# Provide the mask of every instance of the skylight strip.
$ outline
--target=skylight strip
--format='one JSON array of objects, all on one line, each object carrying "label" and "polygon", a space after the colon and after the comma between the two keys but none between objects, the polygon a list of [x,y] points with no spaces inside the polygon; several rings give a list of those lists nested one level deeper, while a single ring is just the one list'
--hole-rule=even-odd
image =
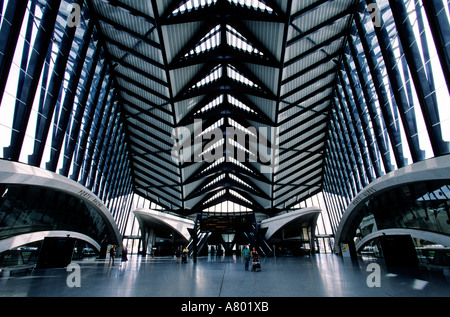
[{"label": "skylight strip", "polygon": [[220,65],[218,65],[204,78],[191,87],[191,89],[199,88],[204,86],[208,84],[217,80],[222,77],[222,66]]},{"label": "skylight strip", "polygon": [[198,135],[197,134],[196,139],[200,138],[205,134],[211,132],[212,130],[220,127],[223,126],[224,122],[224,118],[221,118],[213,124],[204,130]]},{"label": "skylight strip", "polygon": [[203,37],[195,47],[196,48],[192,49],[187,53],[186,53],[184,57],[186,57],[200,54],[210,50],[220,45],[221,41],[220,30],[220,25],[218,25],[215,27]]},{"label": "skylight strip", "polygon": [[237,122],[233,119],[229,117],[228,118],[228,124],[229,124],[233,127],[238,129],[242,131],[246,134],[250,135],[256,138],[259,137],[254,132],[246,128]]},{"label": "skylight strip", "polygon": [[202,188],[205,189],[206,189],[217,183],[225,178],[225,174],[221,174],[206,185]]},{"label": "skylight strip", "polygon": [[235,213],[250,212],[253,210],[238,203],[229,201],[227,199],[227,201],[219,203],[213,206],[207,208],[202,212],[215,213]]},{"label": "skylight strip", "polygon": [[205,173],[213,168],[217,166],[225,161],[225,157],[224,156],[222,157],[217,160],[215,160],[212,164],[207,167],[202,171],[201,171],[199,175],[201,175]]},{"label": "skylight strip", "polygon": [[245,182],[235,175],[233,174],[229,174],[230,178],[237,182],[238,183],[245,186],[246,187],[254,190],[254,188]]},{"label": "skylight strip", "polygon": [[227,34],[226,32],[227,40],[227,44],[233,47],[246,52],[251,53],[258,54],[263,56],[264,54],[257,49],[243,36],[232,27],[229,25],[226,26],[227,30]]},{"label": "skylight strip", "polygon": [[211,152],[221,146],[223,147],[223,146],[225,142],[223,138],[221,139],[220,139],[215,143],[211,146],[206,149],[201,153],[197,156],[200,158],[203,158],[205,154]]},{"label": "skylight strip", "polygon": [[229,156],[227,157],[223,156],[216,160],[200,172],[199,175],[200,176],[206,173],[210,170],[225,162],[225,160],[243,169],[252,174],[257,175],[251,169],[244,165],[233,157]]},{"label": "skylight strip", "polygon": [[255,161],[257,160],[257,156],[252,152],[247,149],[247,148],[243,146],[238,142],[237,142],[233,139],[229,138],[231,139],[228,139],[230,144],[232,145],[238,149],[247,153],[252,156],[253,156],[253,159],[251,159]]},{"label": "skylight strip", "polygon": [[227,161],[228,161],[236,165],[249,172],[253,174],[256,174],[253,171],[234,158],[230,156],[228,158],[227,156]]},{"label": "skylight strip", "polygon": [[255,111],[237,99],[233,96],[229,95],[227,95],[227,99],[230,104],[242,110],[244,110],[248,112],[255,113],[256,113]]},{"label": "skylight strip", "polygon": [[172,15],[183,14],[187,11],[188,12],[192,11],[194,8],[194,10],[198,10],[199,8],[203,8],[206,6],[210,7],[209,6],[217,4],[217,0],[190,0],[186,1],[182,4],[176,9],[172,11]]},{"label": "skylight strip", "polygon": [[[217,4],[217,0],[187,0],[179,6],[179,7],[172,11],[172,15],[175,16],[179,14],[183,14],[187,12],[191,12],[193,10],[197,10],[209,6]],[[270,14],[274,13],[273,9],[260,0],[228,0],[228,2],[235,5],[239,5],[242,7],[246,7],[249,9],[259,10],[262,12],[266,12]]]},{"label": "skylight strip", "polygon": [[226,193],[226,190],[224,189],[222,190],[221,190],[210,198],[203,203],[204,204],[206,204],[222,196]]},{"label": "skylight strip", "polygon": [[229,65],[227,67],[227,76],[232,79],[239,82],[244,84],[245,85],[256,88],[259,88],[259,86],[252,81],[247,78],[238,72],[233,66]]},{"label": "skylight strip", "polygon": [[247,199],[237,192],[231,189],[229,190],[230,194],[231,194],[236,197],[250,204],[251,204],[251,201]]},{"label": "skylight strip", "polygon": [[246,6],[248,8],[252,8],[256,10],[260,10],[263,12],[273,13],[273,9],[261,1],[257,0],[228,0],[230,4],[231,3],[232,3],[236,5],[240,5],[242,7]]},{"label": "skylight strip", "polygon": [[200,113],[204,113],[211,110],[212,109],[216,108],[218,106],[223,103],[224,96],[222,95],[219,96],[210,102],[195,113],[195,115],[199,114]]}]

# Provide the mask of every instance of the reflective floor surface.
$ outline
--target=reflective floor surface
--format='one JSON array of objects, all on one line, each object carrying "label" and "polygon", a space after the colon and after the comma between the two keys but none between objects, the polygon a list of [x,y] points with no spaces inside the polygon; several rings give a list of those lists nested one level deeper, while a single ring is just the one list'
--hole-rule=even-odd
[{"label": "reflective floor surface", "polygon": [[187,264],[176,263],[176,259],[166,257],[154,258],[131,255],[126,265],[117,260],[114,267],[104,260],[89,260],[77,262],[72,270],[60,269],[44,269],[0,278],[0,296],[5,297],[124,297],[343,297],[403,297],[407,296],[434,297],[450,296],[450,283],[445,278],[427,275],[415,276],[388,273],[383,266],[368,266],[368,262],[353,263],[349,260],[330,254],[319,254],[308,257],[286,257],[261,259],[262,272],[245,271],[243,259],[234,257],[199,257],[196,264],[190,259]]}]

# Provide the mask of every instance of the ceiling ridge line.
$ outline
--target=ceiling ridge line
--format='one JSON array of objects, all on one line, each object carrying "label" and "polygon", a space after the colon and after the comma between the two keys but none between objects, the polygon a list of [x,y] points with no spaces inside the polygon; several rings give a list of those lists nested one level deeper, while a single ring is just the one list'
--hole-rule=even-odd
[{"label": "ceiling ridge line", "polygon": [[[283,43],[280,57],[281,57],[278,82],[278,90],[276,94],[277,98],[276,105],[274,120],[275,122],[275,126],[279,126],[278,124],[279,122],[280,106],[282,98],[281,97],[282,81],[284,69],[285,69],[287,44],[288,38],[288,33],[292,18],[292,10],[293,0],[288,0],[287,6],[286,19],[284,22],[284,26],[282,42]],[[274,202],[275,200],[274,194],[275,184],[275,173],[271,173],[271,194],[270,209],[273,210],[275,206]]]},{"label": "ceiling ridge line", "polygon": [[[155,27],[157,31],[160,42],[160,47],[162,54],[164,65],[164,72],[165,72],[168,84],[169,96],[170,104],[172,111],[171,110],[174,124],[176,124],[176,115],[175,110],[174,99],[171,82],[170,72],[168,69],[168,64],[163,34],[160,22],[160,17],[158,13],[158,6],[156,0],[151,0],[152,8],[155,18]],[[184,211],[185,207],[185,196],[183,182],[183,170],[182,170],[179,158],[178,159],[178,168],[180,181],[181,201],[181,207]],[[176,130],[175,128],[175,133],[177,133]]]}]

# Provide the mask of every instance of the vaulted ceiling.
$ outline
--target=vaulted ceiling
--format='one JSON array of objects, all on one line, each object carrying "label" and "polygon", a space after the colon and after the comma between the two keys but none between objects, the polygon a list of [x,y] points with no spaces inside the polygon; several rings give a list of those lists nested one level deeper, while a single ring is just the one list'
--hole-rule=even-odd
[{"label": "vaulted ceiling", "polygon": [[[101,33],[101,44],[105,45],[114,73],[120,103],[128,135],[129,150],[131,154],[135,192],[169,210],[182,214],[192,214],[227,200],[269,215],[290,207],[321,190],[328,121],[337,71],[355,8],[356,0],[92,0],[88,2]],[[233,132],[240,135],[247,134],[246,140],[234,139]],[[184,141],[183,160],[176,145],[180,145]],[[238,153],[246,153],[243,160]]]}]

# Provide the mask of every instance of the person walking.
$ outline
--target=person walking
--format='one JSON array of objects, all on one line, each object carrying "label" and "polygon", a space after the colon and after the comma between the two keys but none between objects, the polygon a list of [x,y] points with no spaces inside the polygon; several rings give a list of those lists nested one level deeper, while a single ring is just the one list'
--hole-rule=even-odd
[{"label": "person walking", "polygon": [[110,252],[109,250],[110,256],[109,264],[110,266],[112,261],[112,266],[114,266],[115,260],[116,250],[115,245],[112,245],[110,248]]},{"label": "person walking", "polygon": [[126,266],[126,262],[128,261],[127,254],[127,247],[124,247],[122,251],[122,258],[121,262],[120,267],[122,267],[122,264],[125,263],[124,266]]},{"label": "person walking", "polygon": [[179,246],[175,252],[175,254],[177,261],[177,265],[179,262],[180,257],[181,255],[181,251]]},{"label": "person walking", "polygon": [[255,247],[253,247],[253,249],[250,253],[251,258],[258,260],[259,259],[259,255],[258,252],[257,252]]},{"label": "person walking", "polygon": [[243,259],[245,260],[245,270],[248,271],[250,259],[251,258],[250,253],[250,251],[248,246],[245,246],[243,251],[242,252]]}]

